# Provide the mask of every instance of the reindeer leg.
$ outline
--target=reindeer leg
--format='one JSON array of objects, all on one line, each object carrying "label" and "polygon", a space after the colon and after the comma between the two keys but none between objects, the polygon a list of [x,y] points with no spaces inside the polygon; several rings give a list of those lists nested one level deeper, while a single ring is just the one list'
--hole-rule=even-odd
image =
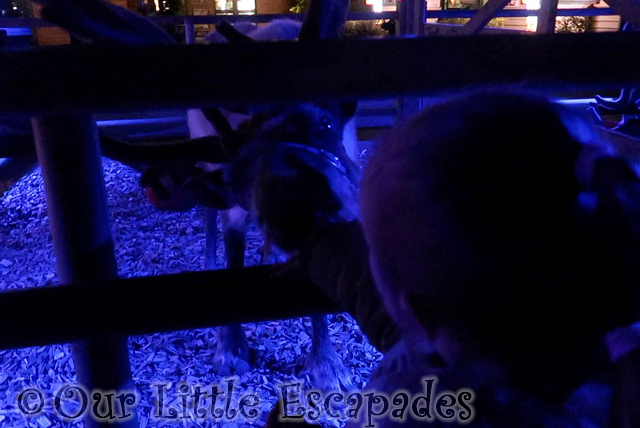
[{"label": "reindeer leg", "polygon": [[305,365],[305,371],[312,386],[322,391],[348,391],[352,390],[354,386],[351,377],[351,373],[333,347],[329,335],[327,315],[315,315],[311,317],[313,330],[312,345],[311,353],[308,358]]},{"label": "reindeer leg", "polygon": [[[218,341],[213,363],[217,367],[217,371],[219,375],[242,374],[250,370],[248,341],[241,324],[232,324],[227,326],[220,327],[218,331]],[[247,213],[239,207],[235,207],[229,210],[220,211],[227,264],[227,268],[240,268],[244,266],[244,256]]]},{"label": "reindeer leg", "polygon": [[216,253],[218,236],[217,221],[218,211],[211,208],[205,208],[205,228],[206,232],[205,253],[205,270],[215,270],[217,266],[217,257]]},{"label": "reindeer leg", "polygon": [[[316,315],[311,317],[312,323],[312,350],[305,364],[304,374],[308,376],[310,386],[326,392],[343,390],[350,391],[353,387],[350,370],[344,364],[341,358],[334,349],[329,336],[328,320],[326,315]],[[288,256],[281,252],[268,241],[264,242],[261,264],[267,264],[285,262]]]}]

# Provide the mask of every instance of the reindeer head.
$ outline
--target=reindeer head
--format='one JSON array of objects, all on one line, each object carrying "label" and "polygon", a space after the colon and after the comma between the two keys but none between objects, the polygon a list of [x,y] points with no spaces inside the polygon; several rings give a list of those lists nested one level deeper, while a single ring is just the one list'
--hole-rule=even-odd
[{"label": "reindeer head", "polygon": [[319,221],[330,221],[337,218],[350,219],[357,218],[357,186],[359,179],[359,169],[349,157],[343,145],[344,124],[354,115],[355,103],[297,103],[273,108],[267,112],[255,115],[234,134],[236,146],[228,150],[233,156],[222,168],[192,178],[185,182],[184,189],[197,204],[220,209],[227,209],[237,205],[259,214],[256,218],[267,238],[273,238],[284,250],[300,245],[298,241],[287,243],[278,237],[272,237],[264,225],[273,225],[276,231],[279,224],[299,230],[299,237],[306,236],[309,228]]},{"label": "reindeer head", "polygon": [[[353,104],[335,104],[328,106],[313,104],[300,104],[293,107],[290,113],[281,117],[273,127],[268,129],[266,138],[261,146],[257,175],[251,190],[252,211],[258,214],[256,219],[267,239],[278,244],[285,251],[300,248],[305,238],[317,224],[341,220],[354,220],[358,218],[357,189],[360,170],[348,156],[342,143],[344,125],[355,109]],[[276,235],[285,229],[289,232],[286,236]]]}]

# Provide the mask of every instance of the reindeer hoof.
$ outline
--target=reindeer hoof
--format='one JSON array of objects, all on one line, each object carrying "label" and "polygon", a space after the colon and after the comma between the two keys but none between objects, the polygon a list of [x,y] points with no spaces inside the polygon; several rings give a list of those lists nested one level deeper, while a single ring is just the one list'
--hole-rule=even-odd
[{"label": "reindeer hoof", "polygon": [[241,375],[251,370],[252,367],[249,361],[249,354],[248,345],[245,338],[245,342],[239,345],[235,345],[221,342],[219,342],[213,360],[213,365],[216,369],[217,374],[222,376]]},{"label": "reindeer hoof", "polygon": [[325,392],[336,391],[350,391],[354,389],[351,370],[345,366],[343,361],[332,347],[326,348],[321,351],[310,354],[305,364],[305,368],[302,374],[306,377],[312,388]]}]

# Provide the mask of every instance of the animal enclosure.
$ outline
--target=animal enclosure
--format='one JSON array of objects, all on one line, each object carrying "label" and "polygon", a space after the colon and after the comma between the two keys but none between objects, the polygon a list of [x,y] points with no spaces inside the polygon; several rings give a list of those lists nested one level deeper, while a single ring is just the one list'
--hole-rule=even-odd
[{"label": "animal enclosure", "polygon": [[[174,273],[126,279],[118,279],[113,239],[122,255],[132,251],[137,259],[161,244],[127,247],[137,239],[121,225],[113,236],[111,226],[120,220],[109,213],[108,198],[115,198],[114,177],[133,174],[110,162],[105,167],[110,180],[105,190],[96,125],[90,114],[153,108],[195,108],[304,101],[349,101],[398,97],[405,117],[420,108],[416,98],[453,93],[484,85],[532,89],[546,94],[614,90],[640,84],[640,58],[633,54],[640,45],[640,35],[634,32],[603,34],[476,35],[508,2],[491,0],[464,26],[452,30],[459,35],[448,37],[395,38],[380,40],[325,40],[255,44],[195,46],[78,46],[0,53],[0,115],[33,117],[35,141],[47,195],[48,224],[53,236],[52,244],[40,236],[39,245],[54,247],[61,286],[12,291],[0,294],[0,345],[6,349],[72,342],[78,380],[107,391],[131,384],[125,337],[177,330],[200,329],[236,322],[256,322],[336,312],[336,307],[327,296],[300,278],[286,282],[273,277],[272,266],[253,267],[235,271],[176,272],[199,264],[202,252],[185,252],[182,244],[165,254],[189,258],[189,263],[170,265]],[[19,249],[21,236],[34,235],[33,224],[43,224],[45,214],[40,185],[32,175],[2,202],[10,208],[5,215],[7,242]],[[151,346],[154,339],[163,343],[181,364],[191,364],[178,356],[203,352],[202,343],[210,339],[207,329],[185,334],[184,343],[164,343],[161,335],[129,340],[136,352]],[[420,33],[427,17],[419,1],[405,1],[399,13],[402,34]],[[185,220],[171,214],[161,220],[179,224],[166,227],[177,235],[199,235],[195,248],[202,247],[203,229],[195,230],[195,211]],[[343,354],[364,352],[358,386],[362,386],[379,356],[366,343]],[[611,5],[628,23],[640,22],[639,4],[628,0],[610,0]],[[552,33],[556,14],[554,2],[545,0],[540,16],[540,33]],[[266,349],[273,345],[266,340],[278,327],[267,325],[250,327]],[[53,277],[41,271],[37,280],[24,278],[22,286],[51,284]],[[141,220],[137,231],[157,234],[158,221]],[[338,335],[355,328],[351,319],[338,316]],[[144,412],[118,426],[144,426],[147,420]],[[120,197],[136,201],[131,183],[119,187]],[[622,138],[629,155],[639,157],[635,141]],[[3,270],[20,271],[11,260],[0,257]],[[56,347],[55,358],[69,360],[65,352]],[[33,368],[31,382],[46,375]],[[11,205],[26,190],[27,202]],[[148,76],[133,83],[127,77],[132,74]],[[0,415],[0,422],[15,423],[11,416]],[[108,426],[87,418],[87,426]],[[140,376],[145,366],[134,366],[134,375]],[[144,71],[161,69],[166,73],[147,75]],[[302,337],[300,325],[291,329]],[[116,215],[126,216],[119,204]],[[190,376],[206,376],[200,370]],[[46,421],[28,423],[49,426]],[[7,370],[17,369],[6,362]]]}]

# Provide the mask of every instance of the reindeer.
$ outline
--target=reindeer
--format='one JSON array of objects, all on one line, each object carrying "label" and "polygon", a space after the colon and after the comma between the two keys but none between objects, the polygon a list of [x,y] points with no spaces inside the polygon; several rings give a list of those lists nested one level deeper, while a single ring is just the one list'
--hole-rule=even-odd
[{"label": "reindeer", "polygon": [[[357,206],[343,207],[337,194],[347,191],[355,202],[359,170],[345,149],[345,142],[355,143],[355,130],[352,119],[355,113],[355,103],[298,103],[257,109],[244,107],[231,110],[195,109],[188,112],[191,141],[169,146],[131,146],[102,136],[104,155],[135,165],[145,162],[156,165],[144,171],[141,182],[151,201],[160,209],[184,210],[198,205],[221,210],[227,267],[241,267],[244,263],[244,246],[247,217],[254,206],[266,198],[276,198],[287,206],[290,215],[277,220],[298,223],[301,231],[318,221],[331,221],[337,217],[356,219]],[[42,16],[84,40],[132,45],[173,43],[169,36],[142,17],[101,0],[35,0],[43,5]],[[231,42],[280,39],[293,39],[299,30],[299,41],[336,37],[345,20],[348,0],[316,0],[311,3],[303,26],[294,21],[281,20],[260,28],[243,27],[235,28],[228,24],[218,25],[218,32],[206,37],[211,42],[220,41],[221,37]],[[313,316],[312,321],[314,338],[312,352],[305,366],[314,385],[325,390],[352,387],[350,375],[330,343],[326,316]],[[220,327],[215,361],[221,374],[240,373],[249,369],[247,339],[240,325]],[[305,201],[291,199],[291,194],[299,195],[301,186],[309,197]],[[263,230],[267,243],[272,231]],[[258,217],[259,226],[265,223]]]},{"label": "reindeer", "polygon": [[[637,137],[640,135],[640,91],[636,88],[632,87],[622,88],[618,97],[611,100],[606,99],[598,95],[595,96],[595,102],[590,105],[590,110],[598,123],[622,133]],[[638,31],[638,26],[626,22],[619,31]],[[616,121],[608,120],[605,116],[616,116]]]}]

